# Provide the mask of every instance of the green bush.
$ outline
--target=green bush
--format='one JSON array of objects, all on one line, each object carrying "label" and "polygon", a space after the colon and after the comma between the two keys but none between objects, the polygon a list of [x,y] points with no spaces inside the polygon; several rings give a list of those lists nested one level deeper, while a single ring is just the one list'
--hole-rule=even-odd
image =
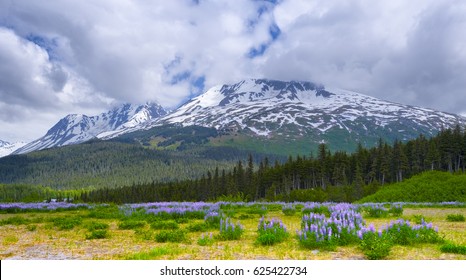
[{"label": "green bush", "polygon": [[86,235],[86,239],[90,240],[95,239],[104,239],[109,237],[109,234],[107,230],[105,229],[95,229],[97,230],[93,230],[88,234]]},{"label": "green bush", "polygon": [[261,216],[263,216],[267,214],[268,210],[266,206],[262,205],[263,206],[258,205],[254,205],[250,207],[246,210],[247,215],[248,214],[257,214]]},{"label": "green bush", "polygon": [[7,225],[25,225],[30,223],[31,221],[28,219],[18,216],[14,216],[0,221],[0,226]]},{"label": "green bush", "polygon": [[392,216],[397,217],[401,217],[403,213],[403,208],[401,204],[392,204],[391,203],[390,208],[388,211]]},{"label": "green bush", "polygon": [[447,215],[447,216],[446,220],[450,222],[464,222],[465,220],[465,219],[464,215],[460,214],[451,214]]},{"label": "green bush", "polygon": [[302,210],[301,211],[303,215],[312,213],[321,214],[322,214],[328,217],[329,215],[330,217],[330,211],[328,207],[323,205],[317,205],[312,207],[308,207],[302,208]]},{"label": "green bush", "polygon": [[160,232],[155,235],[155,240],[158,242],[162,243],[169,242],[173,242],[177,243],[187,241],[187,236],[185,231],[180,229],[176,229],[178,230],[164,230]]},{"label": "green bush", "polygon": [[97,206],[91,209],[88,215],[89,218],[102,219],[120,219],[124,218],[124,215],[117,206]]},{"label": "green bush", "polygon": [[241,224],[236,224],[236,225],[231,222],[229,218],[225,218],[227,219],[221,219],[220,224],[220,232],[218,236],[216,237],[220,240],[239,240],[243,234],[244,230]]},{"label": "green bush", "polygon": [[295,206],[291,205],[285,205],[282,207],[282,211],[285,216],[292,216],[296,214],[297,210]]},{"label": "green bush", "polygon": [[372,231],[368,231],[362,234],[362,239],[360,245],[360,247],[366,257],[370,260],[376,260],[385,259],[390,253],[392,247],[392,243],[390,237],[386,234],[380,234],[376,232]]},{"label": "green bush", "polygon": [[150,229],[158,230],[162,229],[166,230],[171,229],[179,229],[179,224],[176,222],[172,220],[167,220],[169,221],[158,221],[151,223],[150,227],[152,228]]},{"label": "green bush", "polygon": [[261,245],[272,245],[284,241],[289,235],[286,228],[280,220],[273,219],[270,221],[266,221],[263,216],[259,222],[257,233],[258,231],[258,236],[256,242]]},{"label": "green bush", "polygon": [[375,204],[364,208],[363,210],[366,214],[367,217],[374,218],[384,218],[388,217],[389,213],[389,211],[382,205]]},{"label": "green bush", "polygon": [[74,217],[70,216],[68,217],[64,217],[54,218],[53,221],[53,225],[57,227],[58,227],[59,230],[70,230],[79,225],[82,223],[82,218],[80,217]]},{"label": "green bush", "polygon": [[195,222],[197,223],[190,224],[187,228],[189,232],[203,232],[208,230],[209,228],[209,226],[204,222]]},{"label": "green bush", "polygon": [[466,255],[466,246],[462,245],[458,245],[451,243],[446,243],[440,247],[441,252],[448,253],[459,254]]}]

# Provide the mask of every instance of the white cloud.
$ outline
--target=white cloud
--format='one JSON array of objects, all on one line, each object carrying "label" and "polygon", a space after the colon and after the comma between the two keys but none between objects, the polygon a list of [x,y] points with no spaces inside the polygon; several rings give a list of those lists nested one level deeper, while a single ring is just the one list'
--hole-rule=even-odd
[{"label": "white cloud", "polygon": [[[18,131],[18,138],[28,135],[39,137],[55,122],[68,113],[97,113],[105,110],[113,103],[155,101],[167,107],[174,107],[198,90],[192,83],[201,79],[207,88],[220,83],[232,83],[244,78],[255,77],[308,80],[358,91],[393,101],[425,106],[452,112],[461,112],[466,105],[462,89],[466,87],[465,73],[466,67],[466,11],[464,2],[455,0],[375,1],[324,0],[308,1],[304,0],[282,1],[275,5],[269,1],[216,1],[212,0],[196,1],[184,0],[168,1],[118,0],[81,1],[24,1],[0,1],[0,42],[0,74],[0,125],[13,122],[18,127],[27,127],[33,118],[37,120],[29,133]],[[280,36],[272,39],[271,26],[280,28]],[[7,132],[3,128],[0,138]]]}]

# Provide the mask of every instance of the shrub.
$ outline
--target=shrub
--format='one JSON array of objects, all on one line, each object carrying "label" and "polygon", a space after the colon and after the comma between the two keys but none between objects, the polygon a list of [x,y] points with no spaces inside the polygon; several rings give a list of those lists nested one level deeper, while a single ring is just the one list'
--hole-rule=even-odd
[{"label": "shrub", "polygon": [[451,214],[447,215],[447,216],[446,220],[450,222],[464,222],[465,220],[465,219],[464,215],[460,214]]},{"label": "shrub", "polygon": [[81,217],[61,217],[53,219],[53,225],[57,227],[58,227],[59,230],[68,230],[72,229],[76,226],[80,225],[82,222],[82,221]]},{"label": "shrub", "polygon": [[209,229],[208,225],[204,222],[195,222],[197,223],[190,224],[187,229],[191,232],[200,232],[207,231]]},{"label": "shrub", "polygon": [[458,254],[466,255],[466,246],[462,245],[458,245],[451,243],[446,243],[440,247],[441,252],[447,253],[451,253]]},{"label": "shrub", "polygon": [[220,232],[218,236],[216,237],[220,240],[239,240],[244,231],[244,230],[241,224],[237,223],[236,225],[231,222],[229,217],[225,219],[221,219],[220,222]]},{"label": "shrub", "polygon": [[127,230],[128,229],[134,229],[143,228],[147,225],[146,221],[132,220],[126,220],[121,222],[120,222],[118,226],[119,229]]},{"label": "shrub", "polygon": [[86,235],[86,239],[90,240],[93,239],[104,239],[109,237],[108,231],[105,229],[95,229],[97,230],[93,230],[88,234]]},{"label": "shrub", "polygon": [[395,217],[399,217],[402,216],[403,212],[403,208],[401,204],[392,204],[390,207],[390,209],[388,211],[391,215]]},{"label": "shrub", "polygon": [[266,215],[268,211],[267,207],[263,205],[259,207],[259,205],[254,205],[247,209],[247,214],[257,214],[262,216]]},{"label": "shrub", "polygon": [[186,233],[184,230],[178,229],[176,230],[164,230],[160,232],[155,235],[155,240],[158,242],[162,243],[169,242],[173,242],[177,243],[186,241],[187,239]]},{"label": "shrub", "polygon": [[311,213],[308,215],[304,215],[302,219],[301,228],[302,230],[298,232],[298,239],[300,244],[304,247],[310,249],[315,249],[320,248],[326,250],[334,250],[336,246],[336,242],[332,238],[332,228],[328,224],[323,214]]},{"label": "shrub", "polygon": [[367,207],[365,207],[364,211],[365,211],[367,216],[373,218],[383,218],[388,217],[389,213],[387,209],[382,205],[376,204],[374,204]]},{"label": "shrub", "polygon": [[298,238],[301,245],[310,249],[320,248],[326,250],[334,250],[337,245],[346,245],[358,242],[357,231],[363,227],[364,222],[360,213],[358,213],[350,208],[341,207],[333,209],[333,211],[329,218],[322,214],[311,213],[302,217],[301,230],[298,234]]},{"label": "shrub", "polygon": [[106,223],[94,221],[93,221],[86,224],[86,228],[90,231],[99,230],[105,230],[109,228],[109,225]]},{"label": "shrub", "polygon": [[396,221],[391,223],[382,230],[387,233],[391,240],[394,244],[403,245],[411,245],[419,243],[436,243],[444,241],[438,234],[437,229],[432,228],[432,223],[428,223],[424,221],[422,224],[418,225],[411,226],[409,222],[402,219]]},{"label": "shrub", "polygon": [[297,211],[296,207],[292,206],[294,205],[287,205],[289,204],[282,206],[282,211],[285,216],[291,216],[295,215],[295,214]]},{"label": "shrub", "polygon": [[197,244],[201,246],[209,246],[213,244],[214,243],[214,239],[213,238],[212,233],[208,234],[210,235],[202,234],[200,238],[198,239]]},{"label": "shrub", "polygon": [[360,245],[359,246],[363,252],[366,257],[370,260],[376,260],[385,259],[390,253],[392,246],[391,240],[388,235],[381,232],[376,232],[374,227],[372,226],[367,229],[364,229],[358,232],[358,234],[361,239]]},{"label": "shrub", "polygon": [[102,219],[120,219],[124,217],[124,215],[117,206],[97,206],[91,210],[88,215],[89,218]]},{"label": "shrub", "polygon": [[302,213],[303,215],[312,213],[321,214],[328,216],[330,215],[330,211],[329,208],[323,205],[315,204],[317,205],[311,206],[309,208],[309,206],[302,209]]},{"label": "shrub", "polygon": [[214,211],[207,213],[204,218],[204,222],[211,228],[217,228],[220,226],[220,222],[223,217],[223,216],[221,213]]},{"label": "shrub", "polygon": [[27,230],[32,232],[33,231],[37,230],[37,225],[31,224],[30,224],[26,226]]},{"label": "shrub", "polygon": [[172,220],[167,220],[169,221],[158,221],[151,223],[150,227],[152,228],[150,229],[158,230],[162,229],[166,230],[171,229],[179,229],[179,224],[176,222]]},{"label": "shrub", "polygon": [[0,221],[0,226],[7,225],[22,225],[29,224],[31,221],[28,219],[18,216],[14,216]]},{"label": "shrub", "polygon": [[258,228],[257,233],[258,231],[258,236],[256,242],[262,245],[272,245],[284,241],[289,235],[287,231],[286,226],[279,220],[273,219],[270,221],[266,221],[263,216],[259,222]]}]

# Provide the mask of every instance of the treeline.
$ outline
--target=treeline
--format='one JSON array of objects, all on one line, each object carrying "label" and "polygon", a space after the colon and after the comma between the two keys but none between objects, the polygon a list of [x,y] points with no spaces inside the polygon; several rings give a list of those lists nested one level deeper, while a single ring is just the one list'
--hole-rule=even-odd
[{"label": "treeline", "polygon": [[268,158],[263,158],[256,166],[251,154],[246,162],[238,161],[235,167],[231,170],[217,168],[212,171],[208,171],[199,179],[162,183],[141,184],[115,189],[101,189],[82,194],[81,199],[88,202],[111,202],[122,203],[156,201],[204,201],[233,198],[246,200],[319,201],[352,202],[374,193],[383,185],[398,182],[425,171],[434,170],[453,172],[465,172],[466,134],[458,125],[456,128],[443,130],[435,137],[428,139],[422,135],[415,139],[407,142],[395,141],[392,145],[380,140],[377,146],[369,149],[359,146],[356,152],[349,154],[343,151],[331,153],[327,145],[321,144],[316,155],[291,157],[284,164],[278,161],[270,162]]},{"label": "treeline", "polygon": [[29,202],[58,201],[78,201],[83,193],[88,193],[92,190],[91,188],[75,190],[56,190],[49,187],[38,186],[18,184],[5,185],[0,184],[0,202]]}]

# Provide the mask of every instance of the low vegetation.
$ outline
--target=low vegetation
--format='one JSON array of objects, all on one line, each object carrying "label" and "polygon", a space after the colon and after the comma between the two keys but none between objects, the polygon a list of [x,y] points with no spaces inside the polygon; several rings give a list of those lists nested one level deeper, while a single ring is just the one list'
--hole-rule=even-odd
[{"label": "low vegetation", "polygon": [[[45,211],[39,207],[37,211],[16,209],[15,213],[0,213],[0,252],[6,252],[0,258],[46,259],[54,255],[72,259],[266,259],[465,259],[466,233],[466,223],[453,223],[445,217],[466,215],[466,205],[461,203],[399,203],[393,204],[277,203],[206,203],[202,202],[190,203],[161,202],[117,206],[107,205],[57,209]],[[388,213],[383,215],[368,215],[368,209],[381,209]],[[287,215],[282,211],[291,207],[296,212],[292,215]],[[41,248],[44,252],[31,251],[27,248]]]}]

